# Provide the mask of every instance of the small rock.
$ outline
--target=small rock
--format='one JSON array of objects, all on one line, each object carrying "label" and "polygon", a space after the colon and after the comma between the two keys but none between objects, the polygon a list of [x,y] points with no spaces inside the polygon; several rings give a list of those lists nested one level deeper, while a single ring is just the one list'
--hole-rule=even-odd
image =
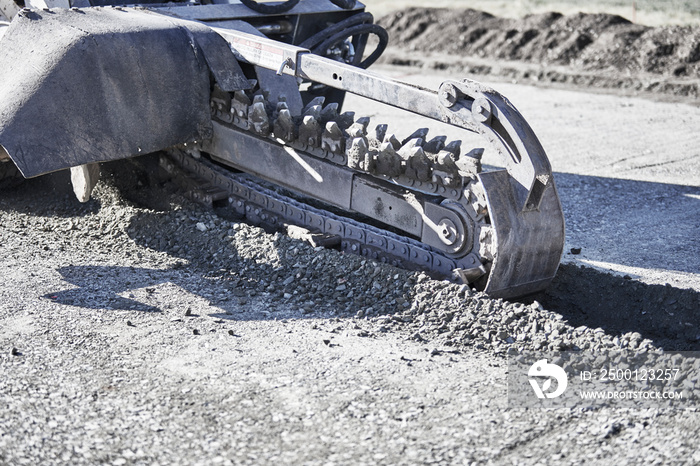
[{"label": "small rock", "polygon": [[208,228],[207,227],[204,223],[200,222],[199,221],[196,225],[197,230],[203,232],[207,231]]},{"label": "small rock", "polygon": [[21,356],[22,354],[17,348],[13,347],[11,350],[11,355],[14,356]]},{"label": "small rock", "polygon": [[135,327],[135,323],[134,325],[130,320],[127,320],[126,323],[126,325],[131,327]]},{"label": "small rock", "polygon": [[582,250],[582,248],[571,248],[570,250],[571,254],[576,255],[580,254]]}]

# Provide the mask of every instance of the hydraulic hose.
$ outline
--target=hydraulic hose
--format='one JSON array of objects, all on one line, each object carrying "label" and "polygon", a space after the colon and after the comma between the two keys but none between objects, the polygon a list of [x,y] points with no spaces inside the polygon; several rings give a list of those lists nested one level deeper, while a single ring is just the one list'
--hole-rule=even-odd
[{"label": "hydraulic hose", "polygon": [[261,4],[253,0],[241,0],[242,4],[255,11],[264,14],[278,14],[283,13],[290,10],[299,3],[299,0],[291,0],[285,1],[281,3],[271,4]]},{"label": "hydraulic hose", "polygon": [[356,4],[356,0],[331,0],[331,2],[343,9],[350,9],[354,8]]},{"label": "hydraulic hose", "polygon": [[365,12],[360,14],[354,15],[324,29],[302,42],[299,46],[310,50],[314,49],[318,45],[332,36],[354,25],[368,23],[373,23],[373,14]]},{"label": "hydraulic hose", "polygon": [[373,52],[364,60],[362,60],[362,53],[356,53],[352,60],[351,65],[366,69],[376,61],[385,50],[388,43],[388,33],[381,26],[374,24],[358,24],[330,37],[312,50],[312,52],[324,56],[324,52],[341,42],[352,36],[368,34],[375,34],[379,39],[379,43]]},{"label": "hydraulic hose", "polygon": [[368,58],[362,61],[362,50],[358,51],[351,64],[365,69],[375,62],[384,51],[388,43],[388,33],[380,26],[373,23],[373,16],[369,13],[363,13],[354,15],[321,31],[309,38],[298,46],[309,49],[313,53],[323,56],[328,49],[346,39],[358,35],[369,34],[373,34],[377,36],[379,40],[379,44]]}]

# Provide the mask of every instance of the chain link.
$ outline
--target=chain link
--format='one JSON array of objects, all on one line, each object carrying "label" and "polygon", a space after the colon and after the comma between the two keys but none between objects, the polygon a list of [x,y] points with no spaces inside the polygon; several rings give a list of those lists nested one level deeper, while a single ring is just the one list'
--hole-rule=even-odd
[{"label": "chain link", "polygon": [[319,233],[341,237],[341,250],[407,269],[418,269],[438,274],[444,277],[455,277],[455,270],[471,270],[482,267],[479,257],[473,252],[456,260],[450,258],[414,239],[406,237],[314,207],[260,185],[244,175],[235,173],[220,167],[203,158],[197,161],[182,151],[169,151],[167,160],[161,160],[161,164],[172,174],[176,169],[192,174],[229,193],[229,205],[239,214],[254,223],[264,223],[273,227],[281,227],[285,224],[293,224]]}]

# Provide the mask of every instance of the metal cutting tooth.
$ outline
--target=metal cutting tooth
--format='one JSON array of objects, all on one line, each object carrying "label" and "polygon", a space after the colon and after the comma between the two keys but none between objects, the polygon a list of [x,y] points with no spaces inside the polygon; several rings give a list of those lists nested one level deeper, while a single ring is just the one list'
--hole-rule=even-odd
[{"label": "metal cutting tooth", "polygon": [[375,127],[374,134],[374,138],[381,143],[384,141],[388,128],[388,124],[380,124]]},{"label": "metal cutting tooth", "polygon": [[261,136],[267,136],[270,132],[270,125],[264,102],[257,98],[263,96],[256,96],[252,105],[249,109],[248,118],[249,127],[250,127],[252,131]]},{"label": "metal cutting tooth", "polygon": [[438,154],[445,146],[445,142],[447,138],[444,134],[433,138],[422,146],[427,153]]},{"label": "metal cutting tooth", "polygon": [[386,142],[381,144],[377,156],[375,170],[377,174],[385,175],[393,178],[398,177],[401,173],[402,164],[401,166],[402,158],[396,152],[391,143]]},{"label": "metal cutting tooth", "polygon": [[276,103],[275,109],[272,115],[272,119],[273,121],[277,119],[281,110],[289,108],[286,102],[286,97],[282,96],[280,96],[280,100]]},{"label": "metal cutting tooth", "polygon": [[385,135],[384,142],[389,143],[391,144],[394,150],[398,151],[402,146],[394,134]]},{"label": "metal cutting tooth", "polygon": [[297,132],[297,128],[294,122],[291,114],[288,108],[281,108],[279,112],[278,116],[274,124],[273,129],[275,137],[279,138],[287,142],[292,142],[296,140]]},{"label": "metal cutting tooth", "polygon": [[366,135],[367,133],[367,129],[371,120],[370,117],[359,117],[355,122],[355,124],[361,124],[363,128]]},{"label": "metal cutting tooth", "polygon": [[446,150],[442,150],[437,155],[435,164],[433,168],[432,178],[434,182],[441,184],[447,187],[454,188],[460,186],[461,179],[458,166],[455,161],[454,154]]},{"label": "metal cutting tooth", "polygon": [[325,126],[325,129],[322,136],[322,149],[335,154],[344,153],[345,140],[343,132],[337,122],[333,121],[329,121]]},{"label": "metal cutting tooth", "polygon": [[307,111],[312,107],[313,107],[317,106],[322,107],[325,101],[325,97],[321,96],[318,96],[311,100],[304,108],[302,112],[302,114],[306,114]]},{"label": "metal cutting tooth", "polygon": [[235,91],[234,96],[232,102],[231,112],[235,114],[238,118],[245,119],[248,113],[248,108],[251,104],[251,100],[244,91]]},{"label": "metal cutting tooth", "polygon": [[484,148],[476,148],[465,154],[459,158],[459,167],[464,171],[470,174],[476,174],[481,173],[482,169],[482,165],[481,160],[484,152]]},{"label": "metal cutting tooth", "polygon": [[432,171],[431,166],[431,162],[425,153],[422,147],[418,146],[413,146],[405,145],[399,153],[406,161],[405,175],[410,178],[422,182],[426,182],[431,180]]},{"label": "metal cutting tooth", "polygon": [[[422,141],[425,141],[429,130],[428,128],[420,128],[415,131],[409,136],[402,141],[402,145],[404,145],[408,142],[415,139],[419,139]],[[422,142],[421,143],[422,146]]]},{"label": "metal cutting tooth", "polygon": [[[262,104],[266,111],[268,110],[269,103],[269,99],[265,95],[261,94],[257,94],[253,96],[252,105],[261,104]],[[264,94],[269,94],[269,92],[263,90]]]},{"label": "metal cutting tooth", "polygon": [[415,147],[421,147],[422,149],[423,144],[423,140],[419,138],[413,138],[415,139],[406,140],[404,141],[400,150],[405,149],[411,149]]},{"label": "metal cutting tooth", "polygon": [[352,139],[350,145],[346,151],[348,168],[359,169],[363,168],[362,165],[366,165],[366,156],[369,155],[367,140],[363,137],[357,137]]},{"label": "metal cutting tooth", "polygon": [[323,128],[315,117],[308,115],[303,118],[302,123],[299,129],[299,141],[311,147],[320,147],[323,133]]},{"label": "metal cutting tooth", "polygon": [[327,123],[327,122],[332,120],[336,120],[338,116],[338,109],[339,107],[337,103],[331,103],[322,108],[320,115],[320,119],[323,124]]},{"label": "metal cutting tooth", "polygon": [[336,120],[342,129],[346,129],[350,127],[354,122],[354,120],[355,112],[345,112],[337,116]]},{"label": "metal cutting tooth", "polygon": [[452,141],[445,146],[444,150],[451,152],[454,156],[455,160],[459,160],[461,149],[462,140],[456,140]]},{"label": "metal cutting tooth", "polygon": [[367,129],[370,120],[369,117],[364,117],[360,118],[347,129],[349,136],[353,138],[356,137],[367,137]]},{"label": "metal cutting tooth", "polygon": [[313,105],[315,106],[310,106],[306,109],[305,110],[303,114],[305,116],[310,116],[314,117],[317,121],[321,121],[321,115],[322,107],[319,105]]}]

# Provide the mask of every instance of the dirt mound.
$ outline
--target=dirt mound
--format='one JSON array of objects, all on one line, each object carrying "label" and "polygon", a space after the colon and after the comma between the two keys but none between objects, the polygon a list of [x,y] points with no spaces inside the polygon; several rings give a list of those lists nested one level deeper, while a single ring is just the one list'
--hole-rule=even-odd
[{"label": "dirt mound", "polygon": [[[502,18],[471,9],[462,10],[419,8],[411,8],[385,16],[378,22],[388,30],[394,48],[432,54],[445,54],[453,57],[516,61],[547,67],[563,67],[582,73],[612,73],[621,77],[635,76],[642,80],[658,82],[664,80],[700,80],[700,28],[688,26],[649,27],[632,23],[617,15],[580,13],[566,16],[556,13],[533,15],[520,19]],[[650,90],[697,96],[697,82],[695,86],[645,85]],[[624,80],[611,81],[609,77],[604,87],[625,87]],[[539,78],[562,81],[561,72],[555,76],[544,74]],[[589,85],[596,85],[590,79],[570,79]]]}]

